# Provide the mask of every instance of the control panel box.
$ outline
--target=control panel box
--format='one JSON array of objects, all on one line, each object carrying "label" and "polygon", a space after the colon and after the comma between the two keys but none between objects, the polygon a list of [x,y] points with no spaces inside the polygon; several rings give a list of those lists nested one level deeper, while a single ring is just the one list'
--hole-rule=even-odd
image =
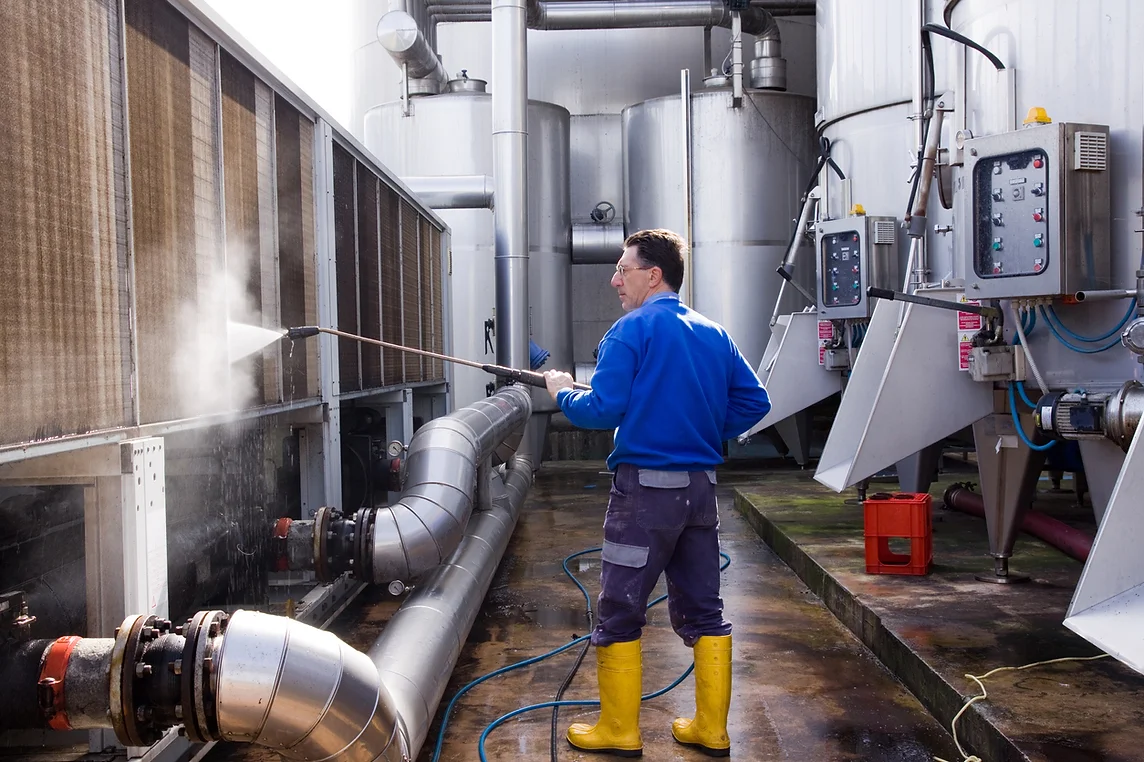
[{"label": "control panel box", "polygon": [[966,220],[966,227],[959,231],[959,247],[966,276],[967,295],[975,299],[1070,295],[1080,290],[1111,289],[1109,130],[1108,126],[1066,123],[1033,126],[1012,132],[969,140],[964,144],[965,170],[958,182],[959,219]]},{"label": "control panel box", "polygon": [[901,287],[898,258],[898,221],[892,217],[857,215],[834,220],[819,221],[816,226],[817,276],[818,313],[827,319],[868,319],[873,311],[872,300],[866,295],[869,287],[896,289]]}]

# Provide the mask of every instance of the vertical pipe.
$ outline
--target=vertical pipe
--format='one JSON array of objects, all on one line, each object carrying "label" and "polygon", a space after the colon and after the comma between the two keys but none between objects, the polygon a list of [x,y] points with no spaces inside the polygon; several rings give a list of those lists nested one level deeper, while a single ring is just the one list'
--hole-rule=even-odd
[{"label": "vertical pipe", "polygon": [[[915,155],[919,157],[917,171],[922,172],[920,156],[924,149],[924,114],[926,106],[924,102],[925,74],[925,60],[920,31],[926,22],[926,0],[916,0],[916,22],[913,32],[913,40],[915,47],[913,59],[914,89],[912,109],[914,122],[915,146]],[[928,270],[927,240],[923,232],[922,237],[911,240],[911,263],[919,270]],[[925,180],[925,176],[919,176],[919,184]],[[907,209],[907,214],[912,213],[912,209]],[[907,268],[907,278],[909,278],[909,268]],[[922,281],[918,281],[919,287]]]},{"label": "vertical pipe", "polygon": [[702,77],[708,77],[713,73],[712,50],[712,39],[711,34],[712,30],[712,26],[705,26],[703,32],[704,68],[702,72]]},{"label": "vertical pipe", "polygon": [[526,52],[527,13],[525,0],[493,0],[491,12],[492,24],[492,122],[494,157],[494,196],[497,201],[494,211],[496,305],[497,315],[496,356],[498,364],[516,368],[529,368],[528,319],[528,239],[526,150],[527,59]]},{"label": "vertical pipe", "polygon": [[681,97],[683,181],[684,214],[685,228],[683,235],[688,249],[684,258],[685,276],[680,301],[695,307],[692,295],[693,276],[692,241],[693,237],[692,168],[691,146],[692,142],[692,115],[690,69],[681,69]]},{"label": "vertical pipe", "polygon": [[731,13],[732,47],[732,79],[733,93],[732,106],[739,109],[742,105],[743,89],[742,29],[742,21],[740,13],[736,11]]}]

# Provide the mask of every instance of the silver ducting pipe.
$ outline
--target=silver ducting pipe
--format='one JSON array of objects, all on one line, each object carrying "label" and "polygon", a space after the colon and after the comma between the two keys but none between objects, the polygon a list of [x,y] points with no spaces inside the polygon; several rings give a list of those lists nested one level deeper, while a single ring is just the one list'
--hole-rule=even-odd
[{"label": "silver ducting pipe", "polygon": [[769,89],[785,91],[787,87],[787,62],[782,56],[781,37],[777,22],[768,14],[769,23],[763,31],[756,34],[755,47],[755,56],[750,65],[750,78],[751,86],[757,89]]},{"label": "silver ducting pipe", "polygon": [[533,476],[533,465],[526,455],[518,455],[505,476],[506,495],[493,503],[491,510],[480,512],[470,523],[466,537],[448,562],[417,588],[393,617],[368,652],[393,700],[396,714],[402,719],[407,736],[411,759],[417,756],[428,733],[429,726],[513,532]]},{"label": "silver ducting pipe", "polygon": [[[732,13],[721,0],[528,0],[529,15],[528,22],[530,28],[548,30],[660,27],[694,27],[719,26],[730,28],[732,24]],[[774,23],[770,14],[761,7],[752,6],[740,13],[743,32],[753,35],[764,34]]]},{"label": "silver ducting pipe", "polygon": [[435,81],[439,87],[443,87],[449,79],[447,71],[413,16],[402,10],[392,10],[383,15],[377,26],[377,38],[399,68],[405,68],[409,77],[415,79],[430,79]]},{"label": "silver ducting pipe", "polygon": [[395,703],[368,655],[357,651],[332,634],[290,619],[251,611],[234,612],[215,648],[217,686],[215,698],[219,736],[222,740],[253,743],[276,750],[285,758],[305,760],[345,760],[349,762],[404,762],[412,758],[402,717],[394,712]]},{"label": "silver ducting pipe", "polygon": [[470,519],[479,465],[488,459],[502,442],[526,423],[531,415],[531,395],[525,387],[507,385],[491,397],[425,424],[412,439],[405,462],[405,487],[398,502],[370,513],[372,528],[366,528],[371,541],[365,552],[370,567],[366,578],[376,584],[414,580],[443,563],[460,543]]},{"label": "silver ducting pipe", "polygon": [[525,0],[492,0],[492,81],[496,83],[492,96],[492,119],[495,195],[497,202],[494,212],[496,311],[498,326],[496,337],[497,364],[515,368],[529,368],[528,220],[527,211],[526,133],[527,80],[526,11]]},{"label": "silver ducting pipe", "polygon": [[622,254],[625,238],[623,224],[574,223],[572,227],[572,264],[615,264]]},{"label": "silver ducting pipe", "polygon": [[405,177],[401,180],[425,203],[432,209],[492,209],[494,204],[493,178],[483,175],[467,175],[465,176],[425,176]]}]

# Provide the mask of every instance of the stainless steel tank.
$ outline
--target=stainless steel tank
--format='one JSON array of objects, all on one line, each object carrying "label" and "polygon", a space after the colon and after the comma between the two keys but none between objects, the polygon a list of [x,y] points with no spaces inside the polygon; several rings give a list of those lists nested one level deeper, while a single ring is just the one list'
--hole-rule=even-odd
[{"label": "stainless steel tank", "polygon": [[[799,198],[814,167],[814,100],[803,96],[747,89],[740,108],[732,108],[730,88],[698,89],[692,96],[692,296],[690,306],[726,327],[752,366],[757,368],[770,335],[769,320],[782,281],[775,272],[784,255],[799,209]],[[642,229],[665,227],[685,235],[684,156],[681,97],[669,96],[646,101],[623,110],[625,228],[629,234]],[[798,307],[788,288],[789,312]]]},{"label": "stainless steel tank", "polygon": [[[961,116],[952,115],[958,128],[965,127],[976,136],[994,134],[1015,125],[1019,129],[1030,107],[1043,107],[1054,122],[1084,122],[1110,126],[1108,166],[1111,172],[1111,266],[1114,288],[1135,288],[1135,271],[1142,263],[1139,210],[1144,206],[1141,133],[1144,117],[1144,48],[1144,5],[1134,0],[1104,0],[1081,4],[1068,0],[1010,0],[1002,4],[981,0],[962,0],[950,8],[949,21],[953,30],[968,36],[1000,57],[1015,78],[1015,100],[1006,95],[1007,86],[982,55],[965,56],[967,90]],[[1042,326],[1030,338],[1030,347],[1048,382],[1058,386],[1112,387],[1141,374],[1141,366],[1121,347],[1094,354],[1079,354],[1062,345]],[[1068,306],[1064,323],[1081,334],[1098,335],[1117,323],[1126,308],[1125,301]]]},{"label": "stainless steel tank", "polygon": [[[542,369],[573,369],[570,296],[571,222],[569,191],[569,112],[559,106],[530,100],[528,108],[529,290],[531,309],[531,339],[552,354]],[[404,116],[401,102],[388,103],[368,110],[365,117],[365,145],[399,176],[493,175],[491,94],[484,92],[455,92],[413,99],[410,116]],[[491,210],[442,210],[438,213],[452,229],[450,280],[453,352],[460,357],[485,362],[495,362],[495,337],[490,333],[486,342],[486,320],[495,320],[494,240],[493,217]],[[454,370],[454,398],[457,408],[485,397],[491,375],[458,365]],[[546,392],[535,390],[534,410],[551,412],[557,409]]]},{"label": "stainless steel tank", "polygon": [[[919,138],[918,126],[911,116],[917,112],[917,83],[921,75],[920,27],[924,21],[939,23],[943,0],[819,0],[816,7],[819,131],[831,142],[831,155],[849,181],[849,201],[863,206],[867,214],[905,217]],[[944,209],[935,185],[928,211],[929,225],[927,236],[931,276],[934,280],[956,274],[951,237],[934,234],[933,228],[950,224],[953,212]],[[935,88],[938,93],[946,92],[948,65],[958,52],[958,45],[934,36]],[[837,218],[847,213],[842,181],[832,172],[824,173],[826,202],[821,212],[824,217]],[[899,259],[903,274],[909,250],[909,238],[899,230]],[[942,146],[950,146],[956,130],[945,124]]]}]

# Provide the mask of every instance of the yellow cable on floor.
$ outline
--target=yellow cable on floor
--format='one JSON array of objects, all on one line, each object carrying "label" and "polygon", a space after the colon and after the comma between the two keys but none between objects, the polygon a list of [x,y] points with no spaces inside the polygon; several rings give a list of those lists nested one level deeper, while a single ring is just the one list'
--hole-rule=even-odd
[{"label": "yellow cable on floor", "polygon": [[[950,726],[955,743],[959,752],[963,758],[962,762],[984,762],[980,757],[968,754],[962,746],[957,734],[957,722],[969,707],[976,702],[987,699],[988,695],[983,682],[986,679],[1000,672],[1007,671],[1018,671],[1051,664],[1072,661],[1088,661],[1107,658],[1109,654],[1101,654],[1096,656],[1086,657],[1066,657],[1033,663],[1017,667],[1008,666],[996,668],[981,676],[966,674],[965,677],[976,682],[981,691],[980,695],[969,698],[952,720]],[[934,756],[935,762],[948,762],[942,758]]]}]

